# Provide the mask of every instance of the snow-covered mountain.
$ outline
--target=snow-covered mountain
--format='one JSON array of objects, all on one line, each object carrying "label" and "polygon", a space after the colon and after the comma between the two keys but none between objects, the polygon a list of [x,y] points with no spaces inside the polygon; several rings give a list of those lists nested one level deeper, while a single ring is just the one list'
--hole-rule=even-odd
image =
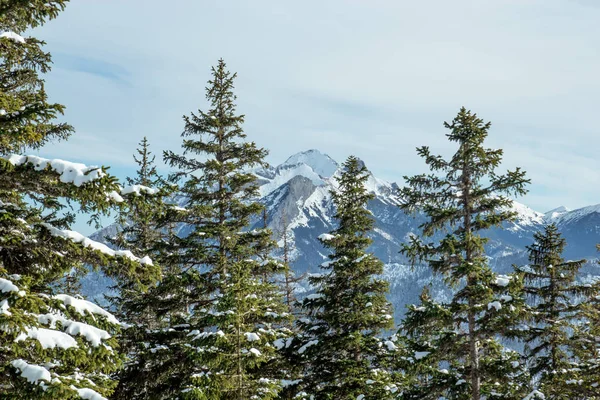
[{"label": "snow-covered mountain", "polygon": [[[326,259],[328,253],[317,239],[319,235],[335,228],[334,211],[330,191],[337,188],[335,177],[339,172],[340,165],[329,156],[316,150],[309,150],[292,156],[279,166],[253,170],[259,180],[261,201],[267,206],[268,223],[278,241],[282,244],[283,233],[286,228],[291,250],[292,267],[298,274],[319,272],[319,267]],[[386,265],[385,274],[391,285],[391,299],[396,308],[396,314],[402,314],[405,304],[415,302],[423,286],[432,282],[431,273],[427,267],[409,265],[406,258],[399,253],[402,244],[412,234],[417,234],[424,217],[407,215],[399,209],[396,193],[397,184],[388,182],[371,175],[367,183],[367,188],[377,196],[368,206],[375,220],[372,250]],[[509,272],[512,264],[526,263],[525,246],[531,243],[533,233],[542,228],[545,223],[556,222],[569,243],[565,253],[566,258],[596,258],[595,244],[600,242],[600,205],[571,211],[561,207],[543,214],[515,201],[513,206],[518,215],[517,220],[508,224],[502,229],[492,229],[485,234],[491,239],[486,246],[492,267],[499,272]],[[434,279],[432,290],[442,297],[445,293],[439,280]],[[600,275],[600,268],[590,263],[584,274]],[[108,227],[94,235],[97,241],[116,228]],[[263,221],[256,220],[255,227],[262,227]],[[96,287],[88,294],[98,293]]]}]

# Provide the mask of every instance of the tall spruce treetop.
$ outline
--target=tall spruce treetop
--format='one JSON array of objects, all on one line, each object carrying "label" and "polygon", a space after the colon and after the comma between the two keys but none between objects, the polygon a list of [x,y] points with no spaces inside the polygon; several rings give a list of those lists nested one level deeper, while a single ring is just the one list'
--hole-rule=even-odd
[{"label": "tall spruce treetop", "polygon": [[[525,186],[528,182],[523,171],[518,168],[503,175],[495,174],[502,160],[502,150],[487,149],[483,146],[491,124],[487,123],[471,112],[462,107],[458,114],[451,123],[444,124],[449,131],[447,139],[459,146],[457,152],[448,160],[431,153],[428,147],[417,148],[418,154],[424,159],[433,173],[406,177],[408,185],[399,192],[403,200],[402,209],[409,212],[422,211],[429,219],[421,226],[424,238],[432,237],[436,233],[446,234],[440,241],[425,242],[414,235],[402,251],[414,262],[426,261],[436,273],[441,274],[449,285],[459,288],[450,305],[454,324],[465,331],[459,337],[464,340],[459,353],[450,355],[452,359],[463,359],[466,366],[472,399],[479,400],[483,392],[494,390],[488,386],[497,382],[491,371],[486,371],[480,363],[492,338],[501,332],[504,324],[518,312],[517,307],[496,307],[500,289],[504,289],[510,279],[498,278],[489,268],[484,247],[487,240],[480,232],[514,218],[516,214],[511,210],[512,202],[506,195],[523,195],[526,191]],[[494,322],[499,316],[504,323]],[[482,388],[482,384],[488,385],[487,389]]]},{"label": "tall spruce treetop", "polygon": [[136,270],[152,264],[148,258],[139,258],[128,251],[115,251],[68,229],[75,215],[64,211],[64,203],[79,204],[81,210],[88,212],[105,212],[122,200],[116,179],[107,174],[106,169],[58,160],[50,160],[35,156],[8,155],[12,152],[41,147],[50,140],[66,138],[73,130],[69,125],[57,123],[53,119],[64,110],[62,105],[48,103],[42,80],[38,74],[49,70],[50,55],[40,49],[43,42],[31,37],[24,38],[19,34],[56,16],[66,1],[0,1],[0,109],[0,298],[0,397],[4,399],[58,399],[103,398],[111,393],[115,383],[108,377],[121,363],[114,334],[120,329],[116,318],[98,306],[79,297],[57,292],[58,284],[73,269],[82,265],[103,266],[106,273],[112,276],[133,276]]},{"label": "tall spruce treetop", "polygon": [[387,372],[379,367],[381,359],[389,351],[380,338],[381,332],[393,326],[391,306],[385,296],[388,291],[388,283],[378,277],[383,273],[383,263],[367,250],[372,241],[368,236],[374,226],[372,215],[366,208],[367,204],[375,196],[364,187],[369,174],[361,160],[351,155],[343,165],[343,171],[336,177],[340,190],[331,192],[337,210],[335,216],[339,224],[336,230],[318,237],[324,246],[333,250],[328,261],[321,265],[324,274],[311,277],[309,282],[317,288],[316,293],[307,297],[301,305],[306,317],[297,321],[300,331],[295,341],[295,354],[304,369],[301,381],[298,385],[299,398],[334,399],[388,399],[396,388]]},{"label": "tall spruce treetop", "polygon": [[159,225],[161,207],[165,196],[166,189],[162,178],[156,170],[155,157],[150,151],[148,140],[144,137],[136,150],[137,156],[133,155],[134,162],[138,165],[135,176],[126,178],[127,187],[125,191],[128,196],[127,207],[123,207],[117,218],[117,222],[121,229],[115,238],[107,238],[115,245],[145,254],[149,254],[156,251],[156,244],[161,238],[161,233]]},{"label": "tall spruce treetop", "polygon": [[[556,224],[549,224],[543,231],[534,233],[534,243],[527,247],[529,255],[529,266],[516,268],[523,275],[526,284],[524,289],[530,300],[530,309],[528,315],[529,328],[525,331],[526,355],[530,361],[530,369],[533,376],[539,378],[539,390],[549,399],[589,398],[597,393],[597,388],[590,385],[582,385],[581,379],[587,377],[588,371],[582,368],[581,360],[576,358],[578,348],[585,348],[594,352],[594,345],[588,347],[587,337],[576,335],[586,314],[585,309],[600,294],[595,286],[577,282],[577,276],[586,260],[565,261],[562,255],[566,242],[559,232]],[[597,385],[599,379],[593,379]]]},{"label": "tall spruce treetop", "polygon": [[281,272],[284,266],[270,259],[264,260],[264,256],[274,244],[269,229],[248,230],[251,221],[259,218],[264,206],[255,201],[258,194],[258,184],[255,175],[248,171],[257,165],[265,165],[266,150],[257,147],[254,142],[247,142],[242,127],[244,116],[236,114],[235,96],[233,92],[236,75],[228,72],[224,60],[219,60],[206,89],[206,96],[211,108],[185,117],[183,155],[165,151],[165,161],[178,170],[170,179],[180,183],[180,192],[187,202],[178,222],[188,226],[188,230],[178,245],[178,254],[182,267],[181,277],[188,283],[189,315],[184,319],[190,328],[186,358],[193,361],[192,368],[185,370],[181,396],[187,399],[221,398],[226,399],[274,398],[279,390],[279,382],[265,371],[276,356],[273,342],[286,334],[287,330],[279,328],[288,316],[285,305],[274,282],[273,274]]}]

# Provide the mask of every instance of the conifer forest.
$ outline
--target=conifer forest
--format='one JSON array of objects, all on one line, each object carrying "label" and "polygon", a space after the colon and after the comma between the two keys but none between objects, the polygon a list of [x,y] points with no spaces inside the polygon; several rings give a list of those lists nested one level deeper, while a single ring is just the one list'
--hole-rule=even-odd
[{"label": "conifer forest", "polygon": [[[299,153],[277,168],[268,164],[269,149],[257,145],[255,129],[245,129],[245,115],[238,110],[238,85],[245,71],[218,57],[196,78],[207,84],[196,103],[180,111],[180,124],[164,134],[174,146],[163,149],[141,134],[130,154],[136,173],[118,177],[108,168],[43,156],[47,145],[59,146],[78,134],[61,99],[45,85],[54,61],[38,28],[48,23],[59,25],[69,0],[0,0],[0,399],[79,400],[278,400],[569,400],[600,399],[600,209],[558,210],[551,215],[537,213],[516,202],[537,184],[522,167],[507,168],[501,163],[510,153],[489,144],[495,130],[483,114],[457,104],[456,113],[439,122],[438,139],[415,148],[420,163],[396,185],[376,179],[358,153],[339,163],[315,150]],[[83,218],[98,229],[93,236],[78,233],[73,224]]]}]

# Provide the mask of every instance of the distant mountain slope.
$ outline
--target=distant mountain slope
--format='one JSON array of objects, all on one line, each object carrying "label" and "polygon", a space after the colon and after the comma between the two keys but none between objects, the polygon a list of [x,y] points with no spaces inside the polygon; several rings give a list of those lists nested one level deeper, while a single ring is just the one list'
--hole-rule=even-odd
[{"label": "distant mountain slope", "polygon": [[[260,201],[266,205],[269,227],[273,230],[275,238],[282,245],[283,230],[287,228],[293,269],[298,273],[318,273],[320,264],[327,260],[327,252],[317,239],[319,235],[336,228],[333,220],[334,210],[330,190],[337,190],[335,177],[339,172],[339,164],[329,156],[316,150],[309,150],[291,156],[279,166],[253,170],[260,183]],[[419,234],[419,225],[424,221],[422,216],[408,216],[398,208],[397,184],[388,182],[371,175],[366,186],[377,197],[367,205],[375,220],[372,250],[374,254],[386,263],[385,274],[391,285],[391,299],[395,306],[397,315],[403,314],[405,304],[415,302],[423,286],[432,282],[431,271],[426,267],[410,267],[406,258],[399,253],[402,244],[411,234]],[[504,229],[492,229],[485,234],[490,238],[486,248],[492,267],[499,272],[511,271],[511,265],[526,263],[525,246],[531,244],[533,233],[549,222],[556,222],[569,243],[566,253],[566,258],[596,258],[595,244],[600,241],[600,205],[570,211],[560,207],[545,214],[537,212],[515,201],[513,207],[518,215],[516,221],[506,225]],[[94,239],[99,240],[108,233],[113,235],[116,228],[112,226],[94,234]],[[433,279],[433,290],[441,297],[445,293],[438,279]],[[600,275],[600,268],[590,264],[585,270],[585,274]],[[98,295],[98,287],[86,293],[92,296]],[[253,227],[262,227],[263,221],[256,220]],[[305,282],[303,290],[311,290]]]}]

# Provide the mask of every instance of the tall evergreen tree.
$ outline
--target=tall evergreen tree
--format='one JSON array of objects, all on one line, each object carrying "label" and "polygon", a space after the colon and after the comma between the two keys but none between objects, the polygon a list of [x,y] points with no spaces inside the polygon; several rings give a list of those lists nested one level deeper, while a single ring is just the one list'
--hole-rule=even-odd
[{"label": "tall evergreen tree", "polygon": [[529,367],[533,376],[537,378],[539,392],[544,394],[546,399],[587,399],[596,394],[598,388],[581,385],[582,373],[587,374],[582,370],[580,360],[576,359],[577,349],[582,346],[592,351],[583,337],[577,335],[585,312],[586,304],[590,304],[599,294],[593,285],[578,283],[577,276],[586,260],[566,261],[561,257],[566,243],[555,224],[549,224],[543,231],[534,233],[534,243],[527,247],[529,254],[529,266],[516,268],[525,278],[525,290],[531,304],[528,316],[529,325],[525,333],[525,351],[529,361]]},{"label": "tall evergreen tree", "polygon": [[[464,353],[466,337],[464,329],[458,328],[453,315],[452,304],[435,301],[426,286],[421,295],[419,304],[409,306],[399,332],[393,340],[397,348],[394,366],[401,376],[404,388],[399,398],[404,400],[423,399],[470,399],[472,395],[471,387],[468,381],[469,372],[463,358],[454,358],[449,355]],[[518,352],[504,348],[496,341],[488,340],[485,348],[481,352],[481,369],[491,384],[483,384],[482,392],[490,399],[522,399],[527,390],[530,377],[523,358]],[[492,318],[497,319],[496,324],[506,321],[510,323],[515,323],[509,319],[502,318],[497,312],[504,307],[524,307],[521,286],[512,281],[504,294],[499,296],[497,301],[490,303],[487,310]]]},{"label": "tall evergreen tree", "polygon": [[[600,399],[600,393],[597,388],[600,388],[600,279],[596,278],[591,284],[590,292],[581,303],[581,308],[577,318],[582,322],[575,333],[577,340],[577,347],[574,353],[579,362],[580,374],[580,378],[577,384],[581,386],[578,393],[582,393],[587,396],[592,400],[596,400]],[[600,250],[600,244],[596,247]]]},{"label": "tall evergreen tree", "polygon": [[[126,200],[116,219],[118,230],[114,237],[107,237],[106,240],[114,246],[132,251],[137,254],[151,255],[154,260],[158,260],[160,254],[159,249],[164,235],[159,223],[166,207],[165,199],[169,191],[162,178],[157,172],[155,164],[155,156],[150,152],[148,140],[145,136],[140,143],[133,158],[138,167],[135,177],[127,177],[125,181],[127,185],[122,191]],[[133,303],[138,304],[141,300],[137,296],[143,296],[145,288],[136,283],[127,280],[118,282],[113,289],[117,292],[117,296],[111,299],[113,308],[118,311],[118,316],[129,323],[139,322],[139,318],[151,317],[150,313],[136,310],[136,315],[131,314],[136,308]],[[160,278],[160,271],[154,268],[152,276],[147,276],[147,282],[154,283]]]},{"label": "tall evergreen tree", "polygon": [[272,260],[260,260],[273,244],[268,229],[247,230],[252,217],[259,217],[263,207],[254,201],[258,188],[255,176],[246,171],[254,166],[263,164],[267,152],[246,141],[242,128],[244,116],[236,114],[233,84],[236,75],[228,72],[225,64],[221,59],[214,69],[205,93],[211,109],[185,117],[183,155],[165,151],[165,161],[178,170],[169,179],[180,184],[179,191],[186,204],[171,220],[186,228],[174,241],[170,264],[179,267],[157,287],[157,293],[169,293],[163,299],[163,314],[168,312],[169,335],[176,335],[175,340],[154,349],[161,362],[157,365],[164,373],[149,398],[228,399],[274,398],[279,390],[279,382],[264,372],[277,353],[272,342],[286,334],[286,330],[277,328],[286,317],[285,306],[272,278],[273,274],[282,272],[282,265]]},{"label": "tall evergreen tree", "polygon": [[452,122],[443,124],[451,131],[446,135],[450,141],[459,144],[456,153],[448,160],[431,153],[428,147],[417,148],[418,154],[425,159],[432,173],[406,178],[408,185],[399,192],[403,200],[402,209],[409,212],[422,211],[428,219],[421,227],[424,239],[439,233],[445,233],[441,240],[426,242],[414,235],[402,251],[414,262],[426,261],[435,273],[441,274],[449,285],[457,290],[447,308],[456,334],[447,347],[437,349],[437,357],[462,368],[463,380],[468,382],[469,398],[478,400],[503,390],[514,392],[514,386],[501,384],[510,380],[511,374],[517,374],[510,359],[500,365],[502,349],[495,339],[498,335],[507,334],[505,328],[522,312],[522,308],[511,304],[503,304],[504,294],[511,281],[518,286],[517,280],[497,276],[489,267],[484,247],[487,240],[480,232],[513,219],[512,202],[506,195],[523,195],[528,182],[523,171],[517,169],[498,176],[496,172],[502,158],[502,150],[486,149],[483,145],[491,125],[463,107]]},{"label": "tall evergreen tree", "polygon": [[116,220],[119,229],[116,236],[105,238],[117,248],[128,248],[137,253],[150,255],[154,261],[160,263],[160,270],[155,269],[146,278],[146,285],[140,285],[128,279],[119,279],[113,289],[117,294],[109,298],[117,316],[127,324],[118,339],[126,358],[124,367],[116,374],[119,384],[110,398],[117,399],[148,398],[148,387],[155,384],[150,382],[155,378],[152,368],[156,366],[152,361],[157,343],[157,331],[168,326],[158,314],[157,309],[161,304],[154,294],[157,282],[169,268],[168,259],[165,255],[170,246],[169,238],[172,234],[164,228],[164,219],[170,206],[166,201],[171,192],[170,187],[157,172],[154,157],[150,150],[148,140],[144,136],[133,158],[138,166],[135,176],[126,178],[127,187],[123,191],[125,195],[125,206],[121,208]]},{"label": "tall evergreen tree", "polygon": [[336,230],[318,237],[324,246],[333,250],[329,260],[321,266],[323,274],[309,278],[312,285],[317,288],[316,293],[307,297],[301,305],[307,317],[297,321],[301,333],[295,338],[294,352],[304,369],[301,380],[298,384],[298,398],[317,399],[388,399],[396,389],[387,372],[380,367],[381,358],[387,351],[379,337],[383,331],[393,326],[391,306],[384,295],[388,292],[388,283],[378,277],[383,273],[383,263],[367,250],[372,241],[368,236],[374,225],[371,214],[366,208],[368,201],[375,197],[364,187],[369,174],[363,163],[351,155],[343,165],[344,171],[336,178],[339,184],[339,191],[331,191],[337,209],[335,217],[339,224]]},{"label": "tall evergreen tree", "polygon": [[68,399],[91,398],[101,399],[110,394],[115,383],[108,377],[122,362],[113,336],[120,328],[116,318],[98,306],[79,297],[58,292],[65,277],[84,264],[105,267],[104,271],[110,276],[135,278],[136,270],[152,265],[148,258],[138,258],[128,251],[115,251],[68,229],[75,216],[65,210],[64,202],[77,203],[84,212],[105,212],[122,200],[116,179],[107,174],[106,169],[32,156],[23,156],[11,153],[33,148],[38,149],[51,140],[65,139],[74,129],[67,124],[54,122],[55,118],[64,111],[62,105],[48,103],[43,81],[38,74],[49,71],[51,59],[41,48],[43,42],[32,37],[21,37],[23,32],[55,17],[65,7],[66,1],[0,1],[0,268],[0,397],[4,399]]}]

